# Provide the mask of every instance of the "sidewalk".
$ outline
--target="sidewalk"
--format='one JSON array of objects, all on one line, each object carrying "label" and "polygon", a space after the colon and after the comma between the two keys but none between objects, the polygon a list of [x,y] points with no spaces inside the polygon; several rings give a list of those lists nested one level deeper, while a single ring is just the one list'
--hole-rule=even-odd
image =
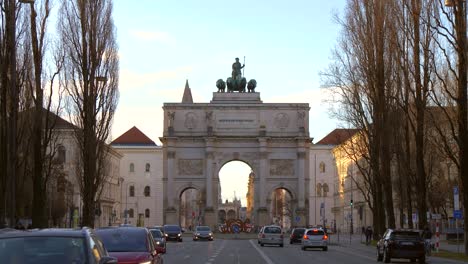
[{"label": "sidewalk", "polygon": [[[375,246],[370,245],[366,246],[365,243],[365,236],[360,234],[354,234],[351,236],[347,233],[341,234],[333,234],[329,236],[331,245],[337,245],[345,247],[352,247],[357,249],[375,252]],[[463,252],[464,248],[463,241],[459,245],[455,244],[450,244],[445,240],[445,236],[441,236],[441,239],[439,243],[439,249],[451,252],[459,253]],[[432,241],[435,245],[435,238],[433,238]]]}]

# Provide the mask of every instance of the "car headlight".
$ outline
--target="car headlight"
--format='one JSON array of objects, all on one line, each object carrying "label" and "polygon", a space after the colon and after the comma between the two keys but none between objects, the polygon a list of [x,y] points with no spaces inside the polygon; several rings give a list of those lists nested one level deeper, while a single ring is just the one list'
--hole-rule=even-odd
[{"label": "car headlight", "polygon": [[166,237],[168,237],[168,234],[165,234]]},{"label": "car headlight", "polygon": [[178,234],[178,236],[181,236],[181,234]]},{"label": "car headlight", "polygon": [[209,233],[209,236],[212,236],[212,233]]},{"label": "car headlight", "polygon": [[156,244],[159,245],[160,245],[160,241],[157,241]]},{"label": "car headlight", "polygon": [[151,264],[151,261],[146,261],[145,262],[141,262],[138,264]]}]

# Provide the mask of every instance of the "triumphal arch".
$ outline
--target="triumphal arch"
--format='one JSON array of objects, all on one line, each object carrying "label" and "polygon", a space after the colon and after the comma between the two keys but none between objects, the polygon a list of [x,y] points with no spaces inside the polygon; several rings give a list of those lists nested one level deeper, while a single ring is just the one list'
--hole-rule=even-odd
[{"label": "triumphal arch", "polygon": [[223,165],[234,160],[243,161],[252,168],[254,194],[253,213],[254,225],[263,225],[272,223],[271,209],[272,205],[271,193],[278,189],[287,190],[291,196],[292,217],[294,225],[303,226],[308,225],[309,169],[309,149],[311,142],[309,135],[309,105],[305,103],[263,103],[259,92],[255,92],[256,84],[255,80],[246,81],[242,76],[234,76],[233,70],[233,76],[225,81],[220,79],[216,84],[218,91],[213,93],[212,100],[208,103],[194,103],[187,82],[182,103],[165,103],[163,107],[164,113],[164,130],[162,139],[163,147],[164,224],[179,223],[181,193],[188,189],[196,189],[202,193],[201,215],[203,224],[215,227],[218,223],[218,208],[220,193],[218,173]]}]

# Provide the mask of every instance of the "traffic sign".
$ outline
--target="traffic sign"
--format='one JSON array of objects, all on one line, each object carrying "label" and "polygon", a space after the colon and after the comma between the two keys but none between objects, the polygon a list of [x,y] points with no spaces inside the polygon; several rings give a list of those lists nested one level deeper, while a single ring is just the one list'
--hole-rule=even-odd
[{"label": "traffic sign", "polygon": [[458,186],[454,186],[453,188],[454,196],[454,210],[458,210],[460,209],[459,200],[459,190]]},{"label": "traffic sign", "polygon": [[454,210],[454,218],[457,219],[462,219],[463,217],[462,211],[460,210]]},{"label": "traffic sign", "polygon": [[296,216],[295,218],[296,222],[300,222],[300,216]]}]

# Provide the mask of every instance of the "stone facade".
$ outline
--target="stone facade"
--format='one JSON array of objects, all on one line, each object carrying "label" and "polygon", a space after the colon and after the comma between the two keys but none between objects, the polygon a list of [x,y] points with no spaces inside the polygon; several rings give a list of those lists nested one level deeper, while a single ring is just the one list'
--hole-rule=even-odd
[{"label": "stone facade", "polygon": [[251,167],[255,176],[253,185],[255,190],[253,218],[257,226],[271,223],[270,215],[271,195],[278,188],[287,190],[291,193],[294,219],[298,219],[296,225],[307,225],[309,221],[309,165],[310,161],[309,154],[310,142],[308,125],[309,104],[280,103],[270,104],[261,102],[259,93],[214,93],[211,103],[165,103],[163,107],[164,113],[164,128],[163,135],[160,139],[163,144],[164,223],[178,223],[179,216],[180,194],[187,188],[194,188],[202,192],[205,198],[202,211],[205,224],[215,226],[218,222],[218,172],[225,163],[234,160],[243,161]]}]

